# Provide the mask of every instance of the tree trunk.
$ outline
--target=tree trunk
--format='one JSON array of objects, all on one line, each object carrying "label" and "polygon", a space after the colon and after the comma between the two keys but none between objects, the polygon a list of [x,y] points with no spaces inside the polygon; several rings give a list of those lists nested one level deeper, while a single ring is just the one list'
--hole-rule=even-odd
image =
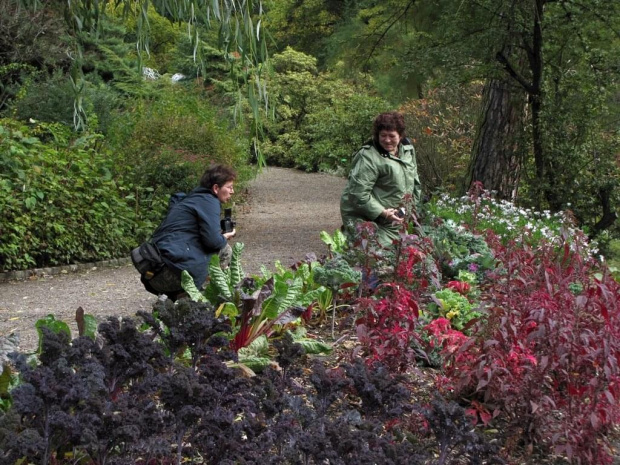
[{"label": "tree trunk", "polygon": [[482,183],[486,189],[496,191],[499,198],[512,200],[516,198],[521,169],[523,160],[519,152],[518,137],[522,130],[524,113],[526,101],[525,94],[522,90],[513,86],[506,80],[498,80],[494,79],[486,82],[483,92],[481,118],[472,150],[472,156],[466,181],[466,188],[470,187],[472,183],[478,181]]},{"label": "tree trunk", "polygon": [[611,198],[613,191],[613,185],[607,185],[599,189],[598,195],[603,211],[603,215],[599,221],[593,226],[592,231],[589,235],[590,240],[597,237],[602,231],[609,228],[614,224],[618,217],[618,213],[614,210]]},{"label": "tree trunk", "polygon": [[[560,206],[556,197],[554,188],[555,180],[554,171],[545,153],[543,141],[543,131],[541,117],[543,97],[542,93],[543,71],[543,45],[542,24],[545,4],[547,0],[535,0],[535,13],[533,19],[532,44],[529,54],[530,67],[532,75],[532,81],[530,95],[532,114],[532,131],[533,147],[536,170],[536,182],[548,203],[552,211],[558,211]],[[542,200],[539,194],[537,208],[542,209]]]}]

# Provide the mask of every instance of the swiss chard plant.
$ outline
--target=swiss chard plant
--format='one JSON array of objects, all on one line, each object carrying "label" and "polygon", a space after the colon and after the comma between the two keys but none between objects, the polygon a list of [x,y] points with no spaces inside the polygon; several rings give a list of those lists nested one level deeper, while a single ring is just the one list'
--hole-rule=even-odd
[{"label": "swiss chard plant", "polygon": [[347,240],[345,236],[340,229],[337,229],[333,235],[329,235],[326,231],[321,231],[320,236],[321,240],[327,245],[330,253],[330,258],[333,258],[334,254],[342,255],[346,251],[347,247]]},{"label": "swiss chard plant", "polygon": [[231,342],[231,348],[236,351],[249,345],[254,340],[262,335],[269,337],[278,329],[291,322],[298,319],[306,308],[293,305],[301,290],[302,285],[301,280],[297,280],[292,283],[281,282],[271,278],[259,289],[250,295],[242,295],[240,308],[230,305],[225,305],[221,307],[224,312],[233,322],[233,338]]},{"label": "swiss chard plant", "polygon": [[321,266],[316,267],[313,271],[315,282],[322,285],[331,290],[332,302],[332,326],[331,330],[333,339],[335,334],[335,315],[338,302],[339,291],[350,287],[357,286],[361,280],[361,273],[355,270],[341,257],[334,257]]},{"label": "swiss chard plant", "polygon": [[[277,272],[264,271],[262,276],[244,277],[241,265],[241,252],[244,244],[237,243],[233,248],[232,260],[228,269],[222,270],[217,256],[213,257],[210,264],[210,280],[204,292],[199,291],[195,286],[191,277],[187,272],[182,272],[183,287],[193,301],[210,303],[215,306],[217,317],[226,318],[231,324],[230,343],[231,349],[238,354],[239,361],[252,367],[261,369],[270,363],[269,358],[272,354],[269,348],[269,342],[272,337],[283,334],[286,329],[301,324],[301,319],[326,292],[326,288],[316,283],[313,278],[313,268],[318,267],[318,262],[311,260],[300,263],[288,270],[276,263]],[[314,345],[314,349],[324,353],[328,349]]]},{"label": "swiss chard plant", "polygon": [[[278,358],[274,362],[274,353],[268,338],[264,333],[256,338],[248,345],[239,349],[237,353],[238,359],[240,365],[235,365],[243,368],[247,367],[255,373],[263,370],[269,366],[273,366],[282,369],[286,368],[279,364]],[[271,341],[276,345],[283,339],[290,339],[291,343],[297,345],[301,351],[306,354],[319,354],[326,355],[332,353],[332,346],[308,335],[307,330],[302,326],[297,326],[294,330],[288,329],[278,338]]]},{"label": "swiss chard plant", "polygon": [[[56,319],[53,314],[48,314],[45,318],[37,320],[35,324],[39,338],[38,351],[40,353],[42,349],[43,339],[43,330],[44,328],[55,333],[64,332],[68,337],[72,336],[70,327],[66,322]],[[95,339],[97,331],[97,322],[94,316],[85,313],[82,307],[78,307],[76,311],[76,321],[78,328],[78,335],[90,337],[91,339]]]},{"label": "swiss chard plant", "polygon": [[218,254],[213,254],[209,266],[209,281],[204,293],[197,289],[190,274],[185,271],[182,274],[182,287],[188,294],[192,300],[199,302],[210,302],[216,305],[218,301],[231,301],[239,298],[238,291],[245,277],[242,267],[241,260],[241,253],[244,247],[244,243],[235,243],[232,248],[231,262],[225,270],[221,268]]}]

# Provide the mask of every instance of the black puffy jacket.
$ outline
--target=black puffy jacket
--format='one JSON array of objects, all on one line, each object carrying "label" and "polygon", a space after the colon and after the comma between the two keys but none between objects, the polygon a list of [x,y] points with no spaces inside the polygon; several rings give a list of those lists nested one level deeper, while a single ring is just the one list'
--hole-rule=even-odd
[{"label": "black puffy jacket", "polygon": [[220,230],[220,220],[221,204],[216,195],[209,189],[198,187],[187,195],[175,194],[171,200],[172,204],[165,219],[152,236],[152,240],[158,247],[165,263],[173,269],[179,271],[187,270],[193,278],[196,285],[199,289],[204,283],[208,274],[208,265],[212,254],[220,251],[227,243]]}]

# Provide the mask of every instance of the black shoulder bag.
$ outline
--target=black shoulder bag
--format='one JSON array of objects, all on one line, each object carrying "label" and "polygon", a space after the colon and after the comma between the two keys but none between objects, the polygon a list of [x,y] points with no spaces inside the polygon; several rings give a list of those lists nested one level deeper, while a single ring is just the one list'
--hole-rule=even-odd
[{"label": "black shoulder bag", "polygon": [[[148,280],[152,279],[156,274],[162,270],[165,265],[160,252],[157,246],[148,240],[131,251],[131,258],[135,267],[140,273],[143,279]],[[169,215],[171,208],[181,202],[188,196],[184,193],[180,192],[171,196],[169,202],[167,215]],[[153,234],[154,236],[166,221],[164,220]]]},{"label": "black shoulder bag", "polygon": [[131,252],[131,259],[135,267],[145,279],[150,279],[162,269],[164,265],[160,252],[156,245],[148,241],[135,248]]}]

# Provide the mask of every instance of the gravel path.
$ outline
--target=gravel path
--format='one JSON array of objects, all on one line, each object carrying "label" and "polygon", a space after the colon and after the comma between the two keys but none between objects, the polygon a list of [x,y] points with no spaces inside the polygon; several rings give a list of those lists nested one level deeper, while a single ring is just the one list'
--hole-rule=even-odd
[{"label": "gravel path", "polygon": [[[236,208],[237,234],[236,240],[245,244],[242,260],[246,274],[258,274],[262,264],[272,269],[276,260],[288,266],[304,258],[307,253],[325,254],[327,250],[319,237],[320,231],[325,230],[332,233],[340,226],[339,198],[345,183],[344,179],[324,174],[310,174],[282,168],[267,168],[248,187],[249,200]],[[19,334],[21,351],[30,351],[36,347],[37,337],[34,325],[37,320],[51,313],[57,318],[71,324],[72,330],[77,335],[77,328],[74,323],[75,311],[80,306],[101,321],[108,315],[130,316],[141,310],[150,310],[157,297],[145,291],[133,266],[129,265],[113,268],[94,268],[86,272],[51,276],[23,281],[16,281],[0,284],[0,336],[6,336],[13,332]]]}]

